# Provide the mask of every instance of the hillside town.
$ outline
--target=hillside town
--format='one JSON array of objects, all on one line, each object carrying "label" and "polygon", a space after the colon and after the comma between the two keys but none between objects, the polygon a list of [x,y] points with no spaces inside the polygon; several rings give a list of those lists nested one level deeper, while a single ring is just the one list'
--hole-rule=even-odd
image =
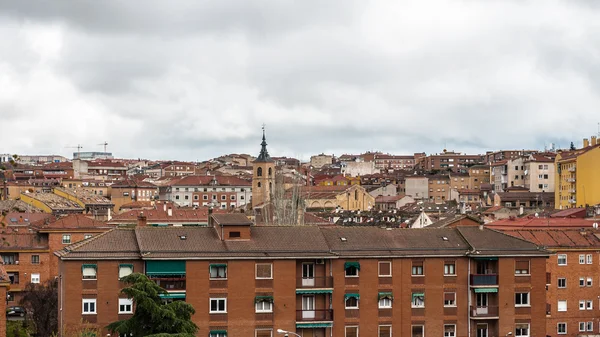
[{"label": "hillside town", "polygon": [[167,291],[159,296],[166,303],[185,301],[196,309],[191,319],[198,327],[197,336],[276,336],[278,331],[303,336],[409,336],[482,337],[577,336],[598,335],[600,328],[600,141],[596,135],[574,143],[571,148],[535,150],[509,149],[470,154],[444,149],[438,153],[393,154],[369,151],[359,154],[315,154],[307,161],[269,154],[265,129],[254,154],[229,154],[198,162],[168,161],[119,158],[108,152],[74,152],[72,159],[58,155],[0,154],[0,256],[0,304],[7,314],[0,323],[0,335],[5,337],[7,322],[41,314],[23,309],[28,285],[58,282],[57,332],[60,337],[78,329],[90,329],[109,337],[108,324],[133,316],[137,304],[119,292],[124,286],[120,279],[139,272]]}]

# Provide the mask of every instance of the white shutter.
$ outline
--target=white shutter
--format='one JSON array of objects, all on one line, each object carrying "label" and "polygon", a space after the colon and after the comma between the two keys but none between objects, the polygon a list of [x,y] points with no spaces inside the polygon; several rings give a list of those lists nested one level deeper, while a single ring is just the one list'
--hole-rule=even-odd
[{"label": "white shutter", "polygon": [[133,270],[131,266],[120,266],[119,271],[119,278],[122,278],[129,275],[133,273]]},{"label": "white shutter", "polygon": [[82,271],[83,277],[86,278],[96,278],[96,269],[93,267],[84,267]]}]

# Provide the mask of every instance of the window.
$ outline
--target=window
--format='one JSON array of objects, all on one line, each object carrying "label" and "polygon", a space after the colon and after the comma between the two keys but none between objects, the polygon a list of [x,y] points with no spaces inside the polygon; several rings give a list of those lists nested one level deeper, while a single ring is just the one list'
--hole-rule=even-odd
[{"label": "window", "polygon": [[585,264],[585,256],[584,254],[580,254],[579,257],[579,264]]},{"label": "window", "polygon": [[557,285],[558,283],[558,288],[566,288],[566,278],[558,278]]},{"label": "window", "polygon": [[455,263],[453,262],[446,262],[444,265],[444,275],[452,275],[452,276],[456,275],[455,270]]},{"label": "window", "polygon": [[209,313],[226,313],[226,305],[227,299],[225,298],[210,298],[210,308]]},{"label": "window", "polygon": [[456,326],[453,324],[445,324],[444,327],[444,337],[455,337],[456,335]]},{"label": "window", "polygon": [[208,195],[203,195],[203,200],[208,200]]},{"label": "window", "polygon": [[358,337],[358,326],[346,326],[345,329],[345,337]]},{"label": "window", "polygon": [[557,254],[558,261],[558,265],[561,266],[566,266],[567,264],[567,255],[565,254],[559,254],[558,256]]},{"label": "window", "polygon": [[32,255],[31,258],[31,264],[39,264],[40,262],[40,256],[38,255]]},{"label": "window", "polygon": [[120,265],[119,266],[119,279],[120,279],[133,273],[133,265],[131,264],[122,264]]},{"label": "window", "polygon": [[36,283],[40,283],[40,274],[38,273],[32,273],[31,276],[31,283],[38,284]]},{"label": "window", "polygon": [[88,239],[92,237],[92,234],[85,234],[84,236],[84,240],[87,239]]},{"label": "window", "polygon": [[424,300],[424,293],[412,293],[412,305],[410,305],[414,308],[423,308],[425,307]]},{"label": "window", "polygon": [[175,197],[176,200],[179,200],[180,198],[179,194],[178,196],[177,194]]},{"label": "window", "polygon": [[564,323],[558,323],[557,326],[557,333],[560,334],[566,334],[567,332],[567,330],[566,323],[562,322]]},{"label": "window", "polygon": [[586,323],[586,327],[587,331],[593,331],[593,321],[589,321]]},{"label": "window", "polygon": [[378,337],[391,337],[392,335],[392,326],[390,325],[379,325],[379,332]]},{"label": "window", "polygon": [[357,262],[346,262],[344,266],[345,270],[345,277],[357,277],[360,275],[358,275],[360,267],[360,264]]},{"label": "window", "polygon": [[585,285],[585,279],[584,277],[580,277],[579,280],[579,285],[580,287],[584,287]]},{"label": "window", "polygon": [[209,333],[209,337],[227,337],[227,335],[226,331],[222,331],[221,330],[217,331],[210,331]]},{"label": "window", "polygon": [[133,303],[132,299],[126,298],[119,298],[119,314],[126,314],[133,313]]},{"label": "window", "polygon": [[95,280],[97,277],[97,266],[94,264],[83,264],[82,267],[82,278],[85,279]]},{"label": "window", "polygon": [[199,200],[199,196],[198,195],[194,195],[194,200]]},{"label": "window", "polygon": [[561,312],[562,311],[567,311],[567,301],[565,300],[559,300],[558,303],[557,307],[557,311]]},{"label": "window", "polygon": [[529,335],[529,329],[530,325],[527,323],[519,323],[521,324],[516,324],[515,329],[515,337],[528,337]]},{"label": "window", "polygon": [[456,293],[454,292],[444,292],[444,306],[447,307],[455,307],[456,305]]},{"label": "window", "polygon": [[222,195],[221,198],[221,200],[226,200],[226,195]]},{"label": "window", "polygon": [[230,232],[229,233],[229,238],[240,238],[241,236],[241,232],[237,231],[232,231]]},{"label": "window", "polygon": [[380,277],[391,277],[392,275],[391,267],[392,268],[391,262],[387,261],[380,261],[378,264],[379,268],[377,269],[379,270],[378,275]]},{"label": "window", "polygon": [[227,277],[227,265],[225,264],[213,264],[209,266],[209,274],[211,279],[226,279]]},{"label": "window", "polygon": [[525,306],[530,306],[529,299],[529,293],[516,293],[515,296],[515,305],[516,307]]},{"label": "window", "polygon": [[424,337],[424,326],[422,325],[413,325],[411,328],[411,336],[414,337]]},{"label": "window", "polygon": [[348,309],[357,309],[359,308],[359,304],[358,303],[359,297],[354,295],[355,294],[346,294],[345,297],[345,308]]},{"label": "window", "polygon": [[592,264],[593,259],[592,254],[587,254],[586,257],[586,264]]},{"label": "window", "polygon": [[592,279],[592,277],[587,277],[586,280],[586,285],[587,287],[591,287],[593,282]]},{"label": "window", "polygon": [[585,310],[585,302],[584,300],[580,300],[579,303],[579,310]]},{"label": "window", "polygon": [[586,310],[593,310],[593,301],[589,300],[587,300],[586,303]]},{"label": "window", "polygon": [[412,276],[422,276],[424,275],[423,262],[424,261],[413,261],[412,264]]},{"label": "window", "polygon": [[381,308],[392,308],[392,301],[391,299],[386,297],[387,298],[383,298],[379,299],[378,307]]},{"label": "window", "polygon": [[65,244],[70,244],[71,242],[71,235],[69,234],[63,234],[62,239],[62,243]]},{"label": "window", "polygon": [[256,329],[255,332],[255,337],[271,337],[273,336],[272,332],[273,333],[272,329]]},{"label": "window", "polygon": [[271,279],[273,278],[272,271],[272,264],[268,263],[257,263],[256,266],[256,279]]},{"label": "window", "polygon": [[521,260],[520,262],[518,259],[515,263],[515,275],[529,275],[529,271],[530,261],[528,260]]},{"label": "window", "polygon": [[82,299],[82,313],[85,314],[96,314],[96,299],[90,299],[84,298],[86,299]]},{"label": "window", "polygon": [[579,322],[579,330],[580,332],[585,331],[586,325],[586,323],[584,322]]},{"label": "window", "polygon": [[269,300],[260,300],[256,302],[255,307],[257,313],[269,313],[273,312],[273,302]]},{"label": "window", "polygon": [[262,168],[260,167],[258,168],[257,169],[257,176],[260,177],[262,176]]},{"label": "window", "polygon": [[187,196],[186,194],[184,197],[185,200],[188,200],[189,198],[188,194]]}]

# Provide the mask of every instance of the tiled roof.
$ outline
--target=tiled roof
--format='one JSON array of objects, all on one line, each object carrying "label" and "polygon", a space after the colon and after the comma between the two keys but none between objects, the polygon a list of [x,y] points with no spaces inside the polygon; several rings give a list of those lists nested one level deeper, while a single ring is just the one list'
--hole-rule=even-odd
[{"label": "tiled roof", "polygon": [[231,258],[242,257],[271,258],[295,256],[335,258],[339,256],[421,256],[442,255],[463,256],[470,251],[479,254],[509,255],[513,254],[548,255],[545,251],[539,249],[533,244],[493,230],[466,227],[455,229],[398,229],[388,230],[375,227],[328,227],[306,226],[252,226],[250,240],[220,241],[214,228],[206,227],[140,227],[133,229],[114,229],[78,243],[68,246],[55,254],[66,259],[108,259],[131,258],[155,259],[168,258],[173,259]]},{"label": "tiled roof", "polygon": [[8,225],[24,225],[48,219],[52,219],[54,216],[48,213],[31,213],[11,212],[7,212],[3,219],[0,214],[0,220],[1,220]]},{"label": "tiled roof", "polygon": [[0,234],[0,251],[11,251],[39,249],[44,250],[48,250],[48,243],[46,239],[29,230],[29,227],[25,226],[7,226],[3,228],[3,233]]},{"label": "tiled roof", "polygon": [[377,196],[375,200],[378,203],[393,203],[405,197],[403,196]]},{"label": "tiled roof", "polygon": [[453,217],[449,217],[438,221],[426,227],[431,228],[444,228],[454,223],[464,219],[469,219],[478,223],[482,224],[483,222],[478,218],[474,216],[468,215],[458,215],[460,216]]},{"label": "tiled roof", "polygon": [[[186,209],[172,208],[172,214],[170,217],[166,211],[162,208],[151,210],[129,210],[114,216],[109,222],[109,224],[133,224],[137,223],[138,217],[142,212],[147,218],[148,223],[158,222],[171,223],[178,223],[195,221],[206,222],[208,221],[208,207],[200,207],[196,209]],[[214,213],[224,212],[215,208]]]},{"label": "tiled roof", "polygon": [[47,223],[36,223],[35,225],[41,232],[52,231],[61,231],[67,229],[80,229],[102,231],[107,230],[113,227],[113,225],[109,225],[105,222],[100,221],[92,219],[82,214],[72,214],[61,218],[55,221]]},{"label": "tiled roof", "polygon": [[142,181],[135,179],[127,178],[127,179],[120,181],[117,182],[110,187],[116,188],[135,187],[152,188],[156,188],[156,185],[152,184],[152,183],[141,180]]},{"label": "tiled roof", "polygon": [[585,216],[586,212],[586,208],[580,207],[582,208],[572,208],[558,211],[558,212],[552,214],[551,217],[556,218],[564,218],[574,216],[580,214],[584,216]]},{"label": "tiled roof", "polygon": [[220,175],[212,176],[202,176],[190,175],[183,178],[172,183],[171,186],[206,186],[210,184],[214,179],[217,186],[251,186],[251,182],[241,179],[235,176]]},{"label": "tiled roof", "polygon": [[519,230],[504,230],[503,232],[509,235],[532,242],[540,246],[551,248],[600,248],[600,235],[598,231],[574,229],[549,229],[539,230],[541,229],[529,230],[521,229]]},{"label": "tiled roof", "polygon": [[3,263],[4,262],[0,261],[0,283],[10,282],[9,277],[4,268]]},{"label": "tiled roof", "polygon": [[500,198],[502,202],[513,201],[542,201],[549,202],[553,200],[555,195],[553,192],[498,192],[497,194]]},{"label": "tiled roof", "polygon": [[223,214],[212,214],[212,217],[216,224],[223,226],[232,225],[250,225],[254,224],[243,214],[239,213],[227,213]]},{"label": "tiled roof", "polygon": [[563,228],[588,228],[593,227],[594,220],[577,218],[544,218],[526,217],[528,218],[506,219],[498,220],[487,224],[490,228],[507,229],[540,229]]}]

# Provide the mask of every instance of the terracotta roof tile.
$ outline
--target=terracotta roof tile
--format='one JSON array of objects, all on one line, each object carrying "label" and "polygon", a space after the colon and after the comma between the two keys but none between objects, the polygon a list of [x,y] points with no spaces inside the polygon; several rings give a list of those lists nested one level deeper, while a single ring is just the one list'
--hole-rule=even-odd
[{"label": "terracotta roof tile", "polygon": [[82,214],[71,214],[64,217],[62,217],[54,221],[47,223],[43,222],[39,222],[34,225],[42,232],[51,231],[61,231],[67,229],[75,229],[98,230],[104,231],[115,227],[104,222],[92,219]]}]

